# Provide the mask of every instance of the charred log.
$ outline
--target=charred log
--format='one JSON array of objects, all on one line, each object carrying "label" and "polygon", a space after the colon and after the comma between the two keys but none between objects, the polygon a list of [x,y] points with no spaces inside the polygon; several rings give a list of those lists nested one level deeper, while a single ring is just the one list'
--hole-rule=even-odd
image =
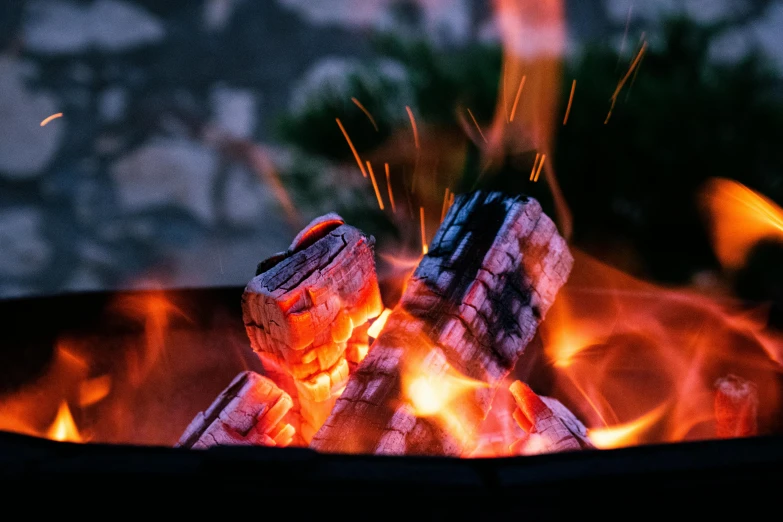
[{"label": "charred log", "polygon": [[306,444],[328,416],[338,395],[346,385],[352,365],[358,364],[367,353],[368,345],[366,322],[381,313],[382,305],[376,277],[373,253],[374,239],[347,225],[337,214],[330,214],[315,220],[295,238],[289,250],[259,264],[257,275],[246,287],[242,301],[243,317],[252,348],[258,354],[268,376],[294,399],[292,418],[302,443]]},{"label": "charred log", "polygon": [[[329,418],[311,442],[311,448],[327,452],[462,455],[471,451],[477,428],[488,412],[495,391],[519,358],[570,272],[573,259],[552,221],[543,213],[537,201],[524,197],[506,197],[496,192],[478,192],[457,197],[425,255],[409,281],[405,292],[370,351],[371,352],[353,375]],[[423,416],[418,409],[407,385],[411,377],[419,374],[448,380],[453,372],[474,383],[448,406],[453,413],[446,422],[437,415]]]},{"label": "charred log", "polygon": [[716,389],[714,403],[716,422],[716,435],[720,438],[729,438],[754,436],[758,434],[757,424],[758,406],[759,399],[757,386],[753,382],[734,375],[729,375],[716,381],[715,385]]},{"label": "charred log", "polygon": [[176,446],[193,449],[202,449],[218,445],[244,445],[287,446],[291,441],[294,434],[294,428],[283,420],[293,405],[290,396],[280,389],[270,380],[252,371],[246,371],[239,374],[206,411],[199,412],[183,434]]},{"label": "charred log", "polygon": [[526,384],[516,380],[510,387],[510,391],[514,398],[517,408],[514,412],[514,418],[518,424],[529,435],[516,442],[513,449],[516,453],[528,455],[534,454],[559,452],[593,448],[587,436],[586,427],[561,403],[555,399],[536,395]]}]

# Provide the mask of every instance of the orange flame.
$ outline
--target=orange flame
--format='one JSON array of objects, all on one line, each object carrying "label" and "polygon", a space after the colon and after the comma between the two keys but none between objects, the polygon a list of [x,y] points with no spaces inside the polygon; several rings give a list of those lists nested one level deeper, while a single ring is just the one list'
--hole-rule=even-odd
[{"label": "orange flame", "polygon": [[757,384],[764,400],[763,411],[759,410],[760,422],[770,422],[780,404],[781,394],[777,381],[781,372],[781,339],[765,329],[764,309],[748,309],[740,303],[726,299],[721,300],[684,289],[663,288],[637,280],[574,249],[575,265],[568,283],[563,287],[540,330],[546,353],[556,372],[555,388],[591,430],[592,437],[600,447],[709,438],[715,438],[714,395],[713,382],[729,372],[741,375]]},{"label": "orange flame", "polygon": [[[0,429],[55,440],[148,443],[163,443],[179,434],[166,423],[154,422],[162,425],[153,428],[142,426],[148,417],[167,415],[169,420],[181,416],[180,411],[151,414],[151,409],[160,408],[161,398],[177,388],[175,371],[194,366],[192,359],[169,361],[166,348],[170,334],[170,323],[174,314],[182,314],[160,291],[121,295],[109,311],[140,322],[140,331],[105,338],[98,333],[78,338],[64,337],[57,341],[53,357],[45,374],[11,393],[0,396]],[[224,357],[233,372],[236,367],[235,357]],[[233,339],[223,339],[229,348],[234,346]],[[118,354],[107,359],[106,354]],[[78,430],[74,418],[80,421]],[[187,416],[192,412],[181,412]]]},{"label": "orange flame", "polygon": [[175,315],[187,318],[162,292],[153,292],[146,294],[120,297],[115,303],[115,311],[128,318],[141,322],[144,328],[145,343],[136,350],[131,350],[128,355],[128,374],[130,382],[133,386],[139,386],[160,357],[165,353],[166,337],[171,317]]},{"label": "orange flame", "polygon": [[[87,377],[89,369],[88,361],[80,353],[79,346],[71,340],[58,342],[48,373],[29,385],[23,387],[7,397],[0,397],[0,430],[8,431],[52,439],[55,432],[60,436],[68,436],[68,440],[77,441],[78,433],[76,437],[72,436],[75,430],[70,429],[68,421],[73,422],[67,398],[72,397],[72,393]],[[59,411],[55,416],[55,423],[51,421],[53,413],[59,403]]]},{"label": "orange flame", "polygon": [[96,404],[106,398],[111,390],[112,379],[110,375],[104,375],[99,377],[83,381],[80,385],[79,390],[79,406],[84,407]]},{"label": "orange flame", "polygon": [[717,256],[722,265],[731,269],[739,268],[744,264],[752,247],[761,240],[767,238],[783,239],[783,209],[770,200],[735,181],[721,178],[709,180],[701,194],[701,201],[710,218],[712,241]]},{"label": "orange flame", "polygon": [[[541,154],[550,156],[554,147],[554,132],[556,123],[559,119],[556,113],[561,93],[559,88],[566,43],[565,13],[563,0],[543,0],[535,2],[520,2],[516,0],[495,0],[495,19],[504,51],[500,85],[494,119],[487,136],[486,165],[498,165],[506,154],[518,154],[533,150]],[[558,184],[555,172],[555,166],[550,162],[545,170],[545,177],[555,203],[556,216],[561,233],[567,240],[572,232],[572,215]],[[508,116],[509,86],[517,86],[510,115]],[[532,174],[530,181],[536,182],[541,171],[540,165]]]}]

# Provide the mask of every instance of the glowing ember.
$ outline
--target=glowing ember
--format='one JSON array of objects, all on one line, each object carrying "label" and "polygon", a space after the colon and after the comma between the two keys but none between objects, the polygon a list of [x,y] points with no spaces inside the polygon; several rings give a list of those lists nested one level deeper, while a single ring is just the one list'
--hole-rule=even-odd
[{"label": "glowing ember", "polygon": [[40,126],[42,127],[46,125],[55,119],[63,117],[63,113],[59,112],[61,113],[56,113],[49,116],[40,122]]},{"label": "glowing ember", "polygon": [[381,331],[385,325],[388,318],[391,313],[391,309],[385,308],[379,317],[375,319],[370,327],[369,326],[368,333],[369,337],[373,338],[373,339],[377,338]]}]

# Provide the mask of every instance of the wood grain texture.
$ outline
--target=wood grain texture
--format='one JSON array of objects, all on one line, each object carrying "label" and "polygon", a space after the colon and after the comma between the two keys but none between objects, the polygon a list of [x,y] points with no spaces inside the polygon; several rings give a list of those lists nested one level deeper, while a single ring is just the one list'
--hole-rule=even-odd
[{"label": "wood grain texture", "polygon": [[381,314],[382,306],[375,270],[373,246],[374,239],[347,225],[334,213],[313,220],[294,240],[289,250],[259,264],[258,274],[246,287],[242,301],[243,318],[251,346],[261,360],[267,375],[293,397],[295,403],[291,417],[301,441],[306,445],[328,416],[338,395],[346,385],[351,367],[357,365],[367,353],[367,321]]},{"label": "wood grain texture", "polygon": [[176,446],[193,449],[203,449],[218,445],[243,445],[288,446],[294,435],[294,428],[283,420],[293,405],[290,396],[280,389],[269,379],[251,371],[246,371],[239,374],[217,398],[207,410],[199,412],[185,431]]},{"label": "wood grain texture", "polygon": [[[405,292],[367,356],[352,377],[326,422],[315,436],[310,446],[318,451],[352,453],[466,455],[475,445],[477,429],[489,410],[495,392],[526,347],[571,270],[573,259],[552,221],[544,215],[538,202],[527,197],[507,197],[500,193],[481,191],[458,196],[408,283]],[[469,383],[439,413],[422,415],[407,385],[412,374],[449,382],[455,374]]]},{"label": "wood grain texture", "polygon": [[514,445],[514,453],[528,455],[580,450],[594,448],[587,436],[586,427],[561,403],[555,399],[537,395],[525,384],[520,381],[516,381],[510,385],[510,390],[518,408],[514,412],[514,417],[518,425],[529,434]]}]

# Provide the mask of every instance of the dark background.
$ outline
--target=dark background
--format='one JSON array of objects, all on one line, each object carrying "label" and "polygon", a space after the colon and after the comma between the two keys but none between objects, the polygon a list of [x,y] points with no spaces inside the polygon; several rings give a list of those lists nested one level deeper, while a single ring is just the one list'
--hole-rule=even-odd
[{"label": "dark background", "polygon": [[[384,138],[409,127],[404,105],[415,106],[424,125],[431,121],[460,133],[452,108],[468,98],[479,120],[488,121],[494,108],[501,62],[490,3],[477,0],[410,2],[204,0],[200,1],[110,0],[80,1],[33,0],[4,2],[1,9],[0,170],[0,297],[128,288],[241,285],[251,278],[258,260],[285,248],[297,229],[313,217],[334,209],[377,236],[380,247],[419,232],[417,220],[395,220],[377,210],[370,184],[357,185],[355,164],[333,120],[342,117],[363,155],[371,155]],[[682,284],[705,272],[721,276],[693,195],[704,180],[717,176],[734,178],[778,201],[783,200],[780,142],[783,137],[783,104],[781,96],[783,1],[695,0],[684,1],[575,0],[565,2],[568,39],[560,96],[564,107],[573,78],[579,87],[568,126],[558,126],[554,163],[574,219],[574,244],[627,271],[651,280]],[[744,296],[762,299],[779,297],[776,245],[755,253],[755,269],[731,276]],[[610,97],[643,36],[651,45],[631,88],[622,93],[610,125],[602,125]],[[352,95],[364,100],[382,127],[377,135],[356,130],[361,113],[348,101]],[[260,145],[276,171],[276,179],[247,161],[246,146]],[[550,192],[544,183],[503,187],[533,194],[551,211]],[[298,215],[289,216],[274,189],[274,178],[285,188]],[[231,147],[210,138],[215,131],[234,138]],[[56,111],[65,115],[42,128],[37,123]],[[473,167],[467,155],[466,176]]]}]

